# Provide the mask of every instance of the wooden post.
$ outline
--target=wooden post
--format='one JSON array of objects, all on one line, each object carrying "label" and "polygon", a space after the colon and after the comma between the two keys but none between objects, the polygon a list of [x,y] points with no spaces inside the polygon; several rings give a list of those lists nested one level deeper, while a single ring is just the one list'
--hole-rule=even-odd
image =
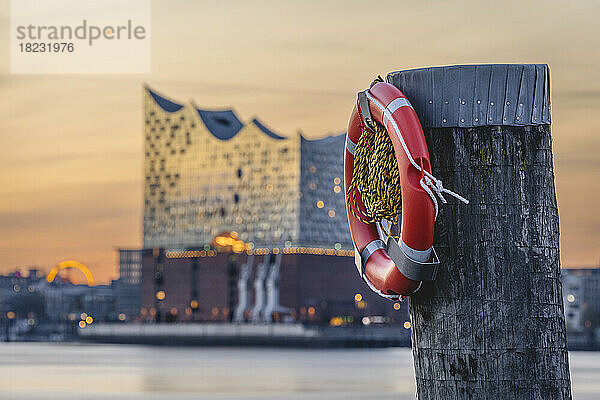
[{"label": "wooden post", "polygon": [[551,145],[549,71],[547,65],[479,65],[432,68],[390,73],[387,80],[401,89],[411,101],[423,125],[435,176],[444,182],[444,186],[468,198],[471,204],[465,205],[451,198],[441,207],[437,222],[434,244],[442,264],[435,282],[426,285],[410,299],[414,364],[418,400],[446,399],[571,399],[570,379],[560,276],[559,240],[559,219],[555,192]]}]

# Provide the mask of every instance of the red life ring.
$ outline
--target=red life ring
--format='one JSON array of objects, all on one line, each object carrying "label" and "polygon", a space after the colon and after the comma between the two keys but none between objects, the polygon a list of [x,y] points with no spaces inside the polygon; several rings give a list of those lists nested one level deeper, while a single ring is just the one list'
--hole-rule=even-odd
[{"label": "red life ring", "polygon": [[[391,238],[384,242],[377,225],[373,223],[367,224],[360,221],[349,208],[347,212],[352,239],[356,248],[356,265],[363,279],[374,291],[387,298],[394,299],[402,298],[411,294],[418,290],[423,280],[434,280],[439,263],[433,247],[434,224],[437,212],[437,203],[431,189],[438,182],[437,194],[440,188],[446,191],[438,180],[432,181],[431,168],[428,149],[418,117],[405,95],[393,85],[381,82],[374,85],[368,90],[361,93],[351,116],[347,133],[345,157],[345,181],[346,197],[354,170],[354,150],[364,129],[369,127],[369,117],[383,125],[387,130],[393,145],[398,167],[401,184],[402,206],[401,240],[397,242]],[[365,211],[360,195],[356,192],[356,205]],[[347,207],[351,207],[347,201]]]}]

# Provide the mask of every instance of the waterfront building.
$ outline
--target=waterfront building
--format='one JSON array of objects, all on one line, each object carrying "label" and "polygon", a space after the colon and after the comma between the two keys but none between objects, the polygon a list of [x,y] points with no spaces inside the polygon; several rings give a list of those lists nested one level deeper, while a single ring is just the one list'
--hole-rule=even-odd
[{"label": "waterfront building", "polygon": [[[6,275],[0,275],[0,340],[63,340],[74,337],[77,329],[99,322],[118,322],[118,315],[116,311],[116,298],[114,282],[110,285],[91,285],[73,284],[68,278],[55,276],[58,270],[71,267],[90,272],[83,264],[71,260],[56,265],[46,277],[34,268],[29,269],[28,274],[16,271]],[[94,278],[89,274],[88,282]]]},{"label": "waterfront building", "polygon": [[141,317],[145,321],[253,322],[258,323],[281,322],[297,322],[326,325],[410,324],[407,309],[408,303],[392,302],[382,298],[370,290],[361,280],[353,264],[353,250],[329,249],[314,247],[291,247],[278,248],[257,248],[252,251],[226,252],[201,248],[181,250],[145,249],[142,258],[143,272]]},{"label": "waterfront building", "polygon": [[284,136],[273,131],[257,118],[242,122],[232,109],[213,110],[201,109],[193,103],[184,103],[171,100],[146,86],[143,91],[144,103],[145,160],[144,165],[144,248],[184,248],[210,244],[215,236],[224,231],[237,231],[243,241],[257,245],[282,245],[287,242],[296,245],[317,244],[333,247],[336,242],[348,247],[350,243],[342,186],[344,135],[331,136],[318,140],[308,140],[300,134]]},{"label": "waterfront building", "polygon": [[[256,117],[243,122],[232,109],[206,110],[191,102],[174,101],[145,86],[143,90],[145,151],[144,172],[144,212],[140,319],[150,321],[251,322],[255,323],[290,322],[341,325],[389,323],[408,323],[407,306],[385,300],[371,292],[356,273],[353,248],[347,222],[343,181],[344,134],[309,140],[300,134],[284,135],[275,132]],[[122,265],[127,264],[128,253],[121,253]]]},{"label": "waterfront building", "polygon": [[116,290],[117,302],[117,310],[119,315],[119,319],[125,320],[137,317],[141,306],[142,259],[142,252],[138,249],[119,249],[119,279],[113,283]]},{"label": "waterfront building", "polygon": [[563,269],[561,275],[563,290],[563,298],[565,309],[565,315],[567,327],[570,332],[580,332],[587,328],[597,328],[600,315],[600,268],[579,268],[575,269]]},{"label": "waterfront building", "polygon": [[44,300],[39,291],[39,284],[43,279],[37,268],[29,268],[28,273],[24,273],[19,270],[4,275],[0,275],[0,325],[8,319],[40,318],[44,313]]},{"label": "waterfront building", "polygon": [[55,281],[40,288],[45,300],[45,315],[50,321],[57,322],[70,320],[76,322],[89,316],[94,321],[98,322],[117,321],[117,300],[114,285],[99,285],[91,286],[79,284],[79,285],[68,282],[59,282]]},{"label": "waterfront building", "polygon": [[30,268],[27,274],[23,274],[21,271],[17,271],[4,275],[0,275],[0,295],[7,295],[31,292],[35,291],[35,285],[37,285],[41,278],[38,268]]}]

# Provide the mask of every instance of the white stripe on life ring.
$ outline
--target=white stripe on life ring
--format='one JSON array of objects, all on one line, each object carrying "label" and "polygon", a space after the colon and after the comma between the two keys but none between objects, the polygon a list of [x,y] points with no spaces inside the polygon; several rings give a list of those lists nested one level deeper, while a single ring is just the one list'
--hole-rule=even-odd
[{"label": "white stripe on life ring", "polygon": [[376,251],[380,249],[385,249],[385,246],[382,240],[378,239],[376,239],[367,244],[361,253],[361,256],[363,269],[371,255]]},{"label": "white stripe on life ring", "polygon": [[386,107],[386,112],[384,112],[383,121],[383,125],[386,126],[390,116],[401,107],[408,107],[413,108],[409,101],[405,98],[400,97],[395,99]]},{"label": "white stripe on life ring", "polygon": [[346,148],[350,154],[354,155],[356,148],[356,144],[350,139],[348,135],[346,137],[346,142],[345,144]]}]

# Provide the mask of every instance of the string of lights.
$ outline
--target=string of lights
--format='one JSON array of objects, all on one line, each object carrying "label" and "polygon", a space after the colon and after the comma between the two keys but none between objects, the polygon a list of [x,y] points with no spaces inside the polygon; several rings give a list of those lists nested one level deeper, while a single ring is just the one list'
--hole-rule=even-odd
[{"label": "string of lights", "polygon": [[[320,255],[346,257],[354,257],[354,250],[313,247],[302,247],[266,248],[268,247],[251,249],[247,247],[245,251],[247,255],[258,255],[279,254],[280,252],[287,255],[292,254],[297,254]],[[216,257],[219,252],[214,249],[209,250],[172,250],[166,251],[166,258],[193,258]]]}]

